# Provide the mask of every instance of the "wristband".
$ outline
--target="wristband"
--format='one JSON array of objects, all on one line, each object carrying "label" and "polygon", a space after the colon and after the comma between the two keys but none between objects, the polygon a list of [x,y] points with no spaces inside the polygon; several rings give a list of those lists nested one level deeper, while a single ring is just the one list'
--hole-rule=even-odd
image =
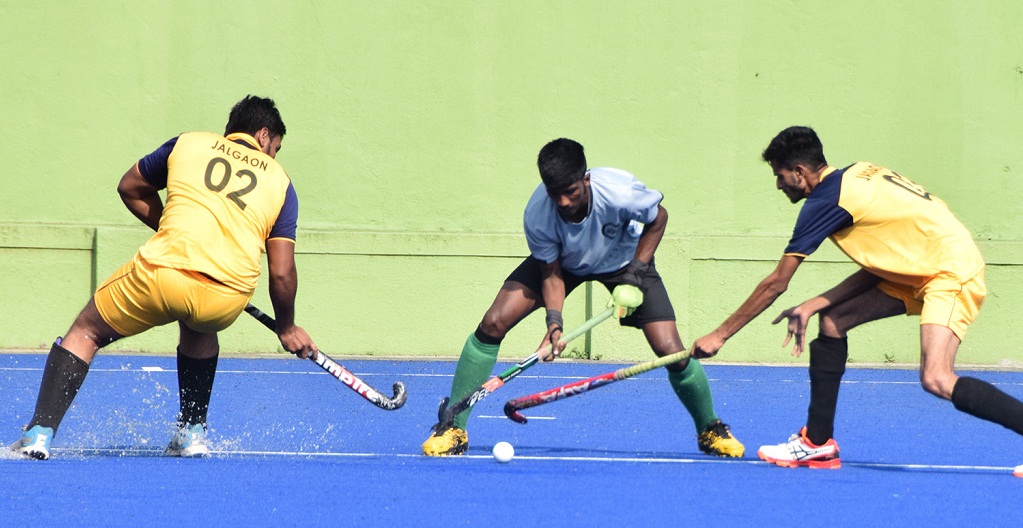
[{"label": "wristband", "polygon": [[554,310],[548,309],[546,312],[546,324],[549,329],[551,325],[555,325],[559,330],[563,330],[563,320],[562,313],[558,310]]}]

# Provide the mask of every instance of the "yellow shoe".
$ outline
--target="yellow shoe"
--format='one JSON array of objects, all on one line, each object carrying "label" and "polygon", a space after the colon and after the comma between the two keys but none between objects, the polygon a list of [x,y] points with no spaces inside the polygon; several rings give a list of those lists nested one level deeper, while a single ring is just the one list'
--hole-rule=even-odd
[{"label": "yellow shoe", "polygon": [[706,453],[724,457],[743,457],[745,450],[745,446],[732,436],[728,425],[724,424],[719,419],[712,423],[702,432],[698,436],[698,445],[700,450]]},{"label": "yellow shoe", "polygon": [[423,453],[428,456],[438,456],[459,455],[465,453],[469,446],[467,432],[463,429],[455,427],[451,427],[439,433],[435,431],[422,445]]}]

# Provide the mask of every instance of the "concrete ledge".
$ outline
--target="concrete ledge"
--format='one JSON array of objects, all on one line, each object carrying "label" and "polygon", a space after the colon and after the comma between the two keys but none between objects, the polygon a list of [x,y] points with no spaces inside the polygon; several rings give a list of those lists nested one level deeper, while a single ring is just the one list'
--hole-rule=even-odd
[{"label": "concrete ledge", "polygon": [[0,224],[0,248],[92,250],[95,234],[95,229],[91,227],[57,224]]},{"label": "concrete ledge", "polygon": [[[528,247],[520,233],[383,232],[317,229],[301,229],[296,253],[316,255],[437,256],[479,257],[522,257],[528,254]],[[86,226],[59,224],[10,224],[0,224],[0,248],[15,248],[93,250],[97,237],[123,236],[132,244],[149,237],[149,229],[139,226]],[[667,237],[662,243],[676,251],[684,252],[693,260],[777,261],[788,241],[787,237],[743,236],[686,237]],[[989,265],[1023,265],[1023,240],[982,240],[977,242]],[[808,260],[820,262],[848,262],[848,258],[832,244],[826,243]],[[118,241],[102,240],[106,245]]]}]

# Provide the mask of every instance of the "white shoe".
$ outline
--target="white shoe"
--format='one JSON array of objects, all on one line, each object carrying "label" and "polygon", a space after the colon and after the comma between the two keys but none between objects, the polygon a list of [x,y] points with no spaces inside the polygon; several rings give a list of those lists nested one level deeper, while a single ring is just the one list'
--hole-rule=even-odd
[{"label": "white shoe", "polygon": [[24,431],[22,438],[10,446],[11,451],[18,453],[27,458],[32,458],[40,460],[48,459],[50,455],[50,443],[54,433],[52,428],[37,425]]},{"label": "white shoe", "polygon": [[209,445],[205,428],[202,424],[194,424],[179,428],[173,437],[165,451],[165,455],[169,456],[186,457],[200,457],[209,455]]},{"label": "white shoe", "polygon": [[1014,468],[1013,474],[1016,478],[1017,477],[1023,478],[1023,465],[1019,465]]},{"label": "white shoe", "polygon": [[787,443],[776,445],[761,446],[758,452],[758,457],[765,461],[784,467],[806,467],[822,469],[839,469],[841,465],[838,446],[833,439],[829,439],[825,444],[818,446],[809,441],[806,436],[806,427],[802,427],[798,435],[792,435]]}]

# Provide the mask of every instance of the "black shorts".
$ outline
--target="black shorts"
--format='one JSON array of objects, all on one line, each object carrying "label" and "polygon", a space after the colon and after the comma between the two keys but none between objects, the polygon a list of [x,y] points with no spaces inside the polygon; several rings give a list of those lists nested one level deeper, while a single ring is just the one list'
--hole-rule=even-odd
[{"label": "black shorts", "polygon": [[[648,323],[660,321],[675,321],[676,317],[665,287],[656,269],[654,261],[651,262],[640,287],[644,295],[644,300],[634,313],[620,320],[620,325],[640,328]],[[542,297],[542,281],[541,262],[530,255],[505,280],[519,282]],[[588,281],[596,281],[604,285],[610,293],[616,285],[622,284],[621,277],[626,269],[622,269],[612,273],[578,276],[563,270],[562,273],[566,289],[566,296],[582,283]]]}]

